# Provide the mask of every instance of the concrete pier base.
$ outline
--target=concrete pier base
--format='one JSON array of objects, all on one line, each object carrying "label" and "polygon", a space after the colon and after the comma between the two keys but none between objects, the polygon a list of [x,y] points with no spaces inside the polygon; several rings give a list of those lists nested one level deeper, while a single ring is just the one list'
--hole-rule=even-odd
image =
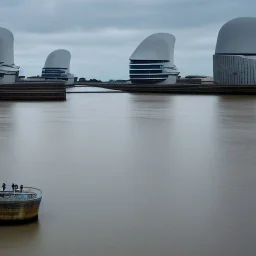
[{"label": "concrete pier base", "polygon": [[45,101],[49,100],[54,101],[65,101],[66,99],[66,87],[64,82],[17,82],[13,84],[4,84],[0,85],[0,101],[25,100],[28,101]]}]

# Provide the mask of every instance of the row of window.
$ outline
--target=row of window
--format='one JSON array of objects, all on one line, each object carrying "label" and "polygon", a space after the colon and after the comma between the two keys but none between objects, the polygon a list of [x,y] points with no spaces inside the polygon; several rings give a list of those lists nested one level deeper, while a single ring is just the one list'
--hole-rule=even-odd
[{"label": "row of window", "polygon": [[57,70],[53,69],[49,70],[44,70],[43,68],[42,73],[65,73],[65,71],[61,70]]},{"label": "row of window", "polygon": [[163,72],[162,69],[158,69],[160,70],[130,70],[130,74],[158,74]]},{"label": "row of window", "polygon": [[130,60],[130,64],[143,64],[146,63],[144,64],[149,63],[161,63],[170,62],[167,60]]},{"label": "row of window", "polygon": [[67,68],[63,68],[53,67],[45,67],[42,69],[47,70],[53,70],[51,69],[60,70],[67,70]]},{"label": "row of window", "polygon": [[152,78],[167,79],[168,77],[168,75],[152,75],[148,76],[142,75],[130,75],[130,79],[137,79],[141,78],[142,79],[154,79]]},{"label": "row of window", "polygon": [[137,79],[131,79],[131,82],[134,84],[154,84],[159,83],[165,81],[165,79],[141,79],[135,80]]},{"label": "row of window", "polygon": [[51,80],[56,80],[54,79],[58,80],[61,80],[68,81],[68,77],[42,77],[46,80],[48,79]]},{"label": "row of window", "polygon": [[163,67],[163,65],[145,65],[147,66],[143,65],[130,65],[130,69],[162,69]]},{"label": "row of window", "polygon": [[42,77],[67,77],[60,74],[50,74],[44,73],[46,74],[42,74]]},{"label": "row of window", "polygon": [[66,75],[66,71],[61,68],[43,68],[42,73],[42,77],[45,78],[49,78],[53,79],[56,78],[56,79],[60,78],[64,78],[68,75]]}]

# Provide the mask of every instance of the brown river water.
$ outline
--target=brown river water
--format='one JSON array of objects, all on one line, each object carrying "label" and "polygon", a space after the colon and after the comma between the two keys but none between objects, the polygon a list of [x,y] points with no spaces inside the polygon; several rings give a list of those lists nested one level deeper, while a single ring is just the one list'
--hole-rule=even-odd
[{"label": "brown river water", "polygon": [[0,256],[33,255],[43,256],[47,255],[64,256],[76,255],[99,256],[157,256],[161,255],[184,256],[215,256],[256,255],[256,97],[241,96],[193,96],[94,93],[90,94],[68,94],[67,102],[0,102],[0,182],[21,184],[42,189],[43,193],[38,222],[23,226],[0,227]]}]

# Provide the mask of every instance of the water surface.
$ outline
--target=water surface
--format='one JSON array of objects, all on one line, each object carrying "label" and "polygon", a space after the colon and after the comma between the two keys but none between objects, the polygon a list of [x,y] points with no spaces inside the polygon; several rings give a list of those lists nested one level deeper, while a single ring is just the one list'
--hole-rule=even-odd
[{"label": "water surface", "polygon": [[0,181],[38,187],[43,190],[43,196],[38,223],[19,227],[0,227],[0,255],[8,256],[21,255],[58,255],[67,256],[74,255],[135,256],[168,255],[179,256],[254,255],[256,251],[255,245],[256,215],[255,197],[256,193],[256,97],[147,95],[131,94],[98,94],[68,94],[67,102],[0,102]]}]

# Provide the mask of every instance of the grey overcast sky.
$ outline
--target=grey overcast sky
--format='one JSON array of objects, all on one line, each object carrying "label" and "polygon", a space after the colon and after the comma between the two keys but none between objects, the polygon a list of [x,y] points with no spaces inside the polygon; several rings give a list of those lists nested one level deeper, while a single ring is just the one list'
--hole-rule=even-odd
[{"label": "grey overcast sky", "polygon": [[154,32],[166,32],[174,34],[176,38],[175,53],[175,63],[181,72],[182,76],[189,74],[197,74],[212,75],[212,56],[214,52],[218,31],[225,22],[235,17],[248,16],[255,16],[256,0],[129,0],[0,0],[0,26],[9,29],[13,32],[15,40],[14,50],[15,54],[15,64],[21,66],[21,73],[27,76],[41,74],[41,69],[48,54],[55,49],[64,48],[71,52],[71,70],[77,77],[96,78],[104,80],[113,79],[128,79],[128,72],[129,58],[132,52],[143,39]]}]

